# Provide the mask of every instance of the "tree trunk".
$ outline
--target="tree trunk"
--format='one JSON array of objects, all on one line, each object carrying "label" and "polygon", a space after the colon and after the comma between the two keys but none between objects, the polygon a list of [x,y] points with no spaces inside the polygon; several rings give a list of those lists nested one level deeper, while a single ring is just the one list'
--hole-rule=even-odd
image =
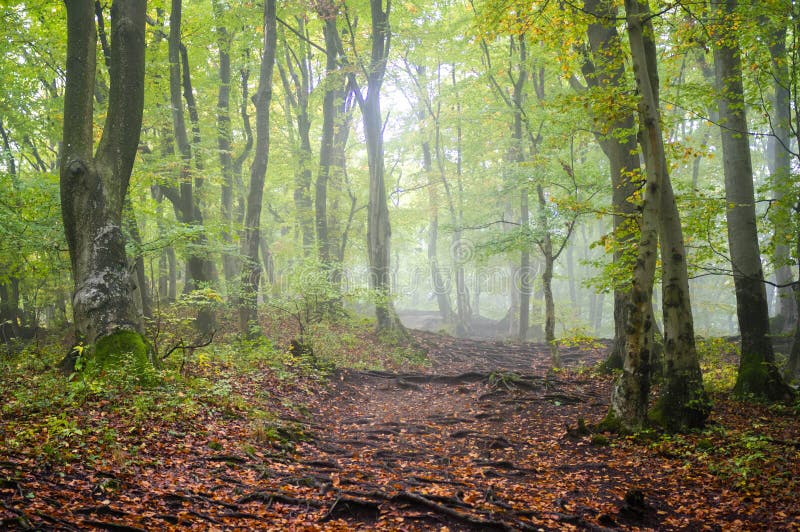
[{"label": "tree trunk", "polygon": [[391,34],[388,21],[389,1],[385,12],[383,8],[383,0],[370,0],[372,50],[367,78],[367,94],[364,98],[357,90],[357,96],[362,115],[368,157],[369,175],[369,197],[367,219],[367,244],[370,267],[370,283],[377,299],[375,308],[378,332],[403,336],[407,334],[395,312],[391,296],[390,242],[391,232],[385,184],[385,168],[383,138],[383,128],[380,98],[380,91],[384,78],[388,57]]},{"label": "tree trunk", "polygon": [[[96,37],[93,0],[67,0],[67,66],[64,99],[64,124],[60,182],[62,213],[75,287],[72,300],[76,335],[84,343],[109,346],[105,339],[118,338],[117,348],[131,351],[138,361],[146,361],[146,349],[141,337],[142,321],[137,313],[122,227],[122,212],[140,135],[144,95],[144,54],[145,0],[114,1],[111,8],[110,93],[105,125],[96,151],[93,156],[93,94],[96,72]],[[62,365],[66,370],[74,368],[74,360],[68,357]]]},{"label": "tree trunk", "polygon": [[[617,263],[623,259],[623,251],[633,243],[638,216],[635,204],[630,201],[637,187],[630,177],[638,174],[640,170],[639,157],[636,148],[636,137],[631,133],[620,137],[620,132],[632,131],[635,124],[633,113],[614,112],[607,117],[599,110],[596,117],[598,131],[595,135],[609,162],[612,188],[613,232],[615,242],[613,260]],[[591,53],[591,62],[586,62],[583,69],[586,82],[596,90],[624,91],[625,76],[624,55],[620,47],[620,41],[616,26],[617,9],[605,0],[584,0],[584,7],[587,12],[601,14],[600,18],[588,25],[587,32]],[[622,368],[625,349],[629,291],[627,287],[614,286],[614,342],[604,366],[609,370]]]},{"label": "tree trunk", "polygon": [[219,57],[219,84],[217,104],[217,143],[222,181],[220,195],[220,210],[222,221],[222,229],[221,234],[223,246],[222,263],[228,296],[235,292],[235,288],[237,284],[237,263],[234,242],[233,212],[234,174],[232,150],[232,130],[230,112],[231,67],[230,55],[231,38],[226,28],[223,24],[223,7],[218,0],[214,0],[213,4]]},{"label": "tree trunk", "polygon": [[[287,104],[287,120],[292,132],[296,123],[297,133],[297,141],[290,135],[297,158],[295,166],[294,187],[293,196],[297,221],[300,231],[303,254],[307,257],[314,247],[314,214],[310,192],[312,178],[310,130],[311,124],[309,114],[308,97],[311,91],[309,65],[311,61],[309,49],[305,41],[301,39],[298,51],[291,50],[282,26],[280,31],[284,52],[284,62],[277,65],[284,90],[284,94]],[[299,16],[295,18],[297,25],[297,33],[305,35],[305,20]]]},{"label": "tree trunk", "polygon": [[[205,232],[202,228],[203,220],[194,188],[203,182],[200,176],[193,183],[192,160],[192,149],[186,127],[184,115],[184,108],[181,91],[188,94],[192,91],[186,86],[185,78],[189,74],[181,75],[181,36],[182,0],[172,0],[168,40],[170,101],[175,141],[182,160],[180,175],[179,186],[162,186],[162,192],[173,204],[177,216],[180,222],[202,229],[195,241],[190,243],[186,263],[186,277],[183,291],[187,293],[200,288],[214,279],[214,266],[207,256]],[[213,312],[204,305],[198,311],[195,324],[200,334],[208,334],[214,327],[215,320]]]},{"label": "tree trunk", "polygon": [[341,96],[342,88],[341,80],[337,84],[333,77],[337,75],[338,63],[338,35],[336,25],[336,13],[321,13],[325,21],[323,31],[325,40],[326,64],[325,90],[322,107],[323,118],[319,158],[319,169],[315,186],[315,219],[318,255],[323,266],[328,267],[332,256],[329,235],[327,201],[328,203],[328,184],[333,164],[333,153],[337,112],[337,96]]},{"label": "tree trunk", "polygon": [[775,249],[774,254],[776,284],[778,284],[778,322],[781,326],[779,332],[787,333],[796,328],[800,317],[798,313],[798,305],[791,286],[793,279],[790,263],[789,240],[782,236],[790,233],[791,199],[784,197],[791,188],[792,177],[791,173],[790,132],[791,117],[789,64],[786,48],[786,27],[781,27],[774,30],[768,37],[774,81],[774,110],[771,119],[773,135],[769,138],[768,155],[768,164],[772,180],[773,194],[776,201],[772,206],[775,229],[773,236]]},{"label": "tree trunk", "polygon": [[[457,206],[451,201],[451,211],[455,228],[452,241],[452,250],[470,249],[464,246],[462,229],[463,223],[463,204],[464,200],[463,183],[463,163],[462,140],[461,111],[461,103],[460,96],[457,90],[455,64],[451,72],[452,84],[456,94],[456,114],[457,118],[456,131],[456,162]],[[466,283],[465,264],[471,257],[469,253],[463,256],[452,253],[455,276],[457,317],[456,332],[457,336],[466,336],[470,333],[473,309],[470,303],[469,290]]]},{"label": "tree trunk", "polygon": [[[722,140],[726,196],[728,237],[737,303],[737,313],[741,337],[741,358],[735,389],[737,395],[779,400],[789,394],[775,364],[773,349],[769,335],[769,315],[758,238],[752,168],[742,80],[741,61],[734,35],[723,33],[721,29],[715,38],[714,57]],[[721,23],[730,23],[736,8],[736,0],[726,0],[715,4],[715,12],[719,15]]]},{"label": "tree trunk", "polygon": [[643,129],[642,145],[646,160],[647,176],[642,214],[642,229],[632,287],[623,371],[616,381],[612,391],[611,420],[628,430],[637,430],[645,424],[650,385],[649,368],[652,352],[652,336],[648,334],[654,325],[647,309],[651,300],[659,232],[661,239],[661,252],[664,259],[664,308],[666,360],[667,366],[664,388],[660,402],[660,420],[670,431],[702,426],[709,412],[696,355],[682,233],[667,168],[660,122],[655,49],[647,2],[625,0],[627,27],[636,81],[640,95],[639,114]]},{"label": "tree trunk", "polygon": [[[427,246],[428,262],[432,285],[442,320],[448,324],[452,319],[453,315],[449,292],[440,271],[438,257],[439,201],[438,187],[440,183],[434,178],[433,169],[433,156],[430,142],[426,137],[421,144],[423,159],[423,170],[427,178],[427,182],[429,209],[429,226]],[[430,112],[430,99],[428,93],[428,83],[424,66],[408,67],[409,74],[416,77],[419,92],[417,106],[418,106],[417,115],[420,129],[425,136],[424,124],[428,115],[434,122],[434,134],[438,137],[438,118]],[[442,170],[438,149],[437,142],[437,160]]]},{"label": "tree trunk", "polygon": [[705,393],[696,350],[689,290],[686,257],[680,220],[669,176],[661,128],[656,47],[653,38],[654,32],[647,1],[626,0],[629,38],[638,87],[642,97],[640,120],[644,127],[643,146],[648,174],[656,173],[656,181],[660,186],[658,202],[658,228],[662,261],[662,290],[664,325],[664,383],[655,416],[669,431],[680,431],[703,426],[710,410],[710,404]]},{"label": "tree trunk", "polygon": [[261,272],[259,261],[260,219],[264,185],[268,163],[270,140],[269,130],[270,122],[270,104],[272,96],[272,83],[277,39],[276,32],[276,0],[265,0],[264,9],[264,37],[258,89],[254,99],[256,110],[256,140],[255,155],[251,168],[250,183],[245,218],[242,254],[244,258],[242,277],[242,295],[239,312],[240,326],[243,335],[252,336],[260,333],[258,326],[257,305],[258,291]]},{"label": "tree trunk", "polygon": [[546,201],[542,184],[537,184],[536,188],[539,206],[539,222],[540,228],[543,232],[542,240],[539,246],[545,261],[544,270],[542,274],[542,285],[545,307],[545,322],[544,327],[545,341],[550,347],[552,367],[561,368],[561,360],[555,340],[555,308],[552,287],[552,279],[555,259],[546,216]]},{"label": "tree trunk", "polygon": [[[784,371],[784,378],[789,382],[796,382],[800,377],[800,323],[795,329],[792,345],[787,365]],[[795,299],[800,308],[800,281],[795,281],[792,286]],[[800,203],[795,206],[795,216],[800,215]],[[796,242],[796,251],[800,253],[800,237]],[[800,280],[800,263],[798,263],[798,277]]]}]

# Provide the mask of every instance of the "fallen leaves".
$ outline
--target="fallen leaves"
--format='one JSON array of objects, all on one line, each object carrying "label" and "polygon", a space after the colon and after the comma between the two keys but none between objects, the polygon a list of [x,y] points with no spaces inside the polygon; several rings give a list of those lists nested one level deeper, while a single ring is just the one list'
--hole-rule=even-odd
[{"label": "fallen leaves", "polygon": [[[71,452],[82,458],[42,464],[36,454],[0,447],[0,527],[16,529],[35,528],[130,530],[354,530],[420,530],[636,528],[682,529],[716,525],[726,529],[786,529],[800,525],[798,422],[793,415],[717,397],[714,424],[703,434],[645,439],[606,436],[608,445],[592,445],[591,435],[564,429],[599,420],[605,414],[610,379],[575,370],[548,374],[548,348],[451,339],[422,333],[417,340],[431,350],[432,369],[419,373],[404,367],[404,373],[340,371],[323,383],[307,376],[280,380],[268,369],[240,374],[225,366],[204,369],[224,378],[227,387],[203,403],[182,390],[174,395],[178,416],[144,396],[138,397],[139,410],[120,409],[103,397],[52,422],[53,429],[70,430]],[[563,358],[571,364],[591,365],[601,354],[566,349]],[[21,426],[25,420],[2,419],[0,430]],[[149,419],[135,417],[141,409],[154,413]],[[224,390],[241,400],[226,399]]]}]

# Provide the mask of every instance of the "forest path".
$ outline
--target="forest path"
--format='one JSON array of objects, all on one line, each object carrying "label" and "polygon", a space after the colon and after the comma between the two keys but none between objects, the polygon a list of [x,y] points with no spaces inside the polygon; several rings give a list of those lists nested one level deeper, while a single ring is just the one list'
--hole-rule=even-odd
[{"label": "forest path", "polygon": [[[680,454],[701,444],[677,438],[670,445],[578,430],[581,419],[588,425],[598,422],[607,413],[611,379],[582,370],[604,357],[604,348],[563,348],[564,371],[549,372],[549,350],[543,345],[464,340],[414,330],[415,341],[429,353],[430,366],[415,372],[338,370],[325,382],[291,376],[282,380],[274,371],[255,371],[228,381],[250,405],[264,412],[261,418],[227,403],[220,388],[220,407],[199,411],[191,419],[162,417],[125,429],[121,419],[110,419],[103,401],[84,410],[87,418],[119,428],[109,456],[89,434],[83,436],[83,459],[56,466],[39,464],[31,455],[0,456],[0,529],[145,531],[150,530],[514,530],[705,529],[789,529],[798,522],[794,495],[781,494],[765,506],[760,498],[729,489],[693,454]],[[754,418],[767,419],[765,407],[758,416],[734,403],[723,403],[716,411],[733,425],[745,425]],[[800,437],[793,429],[770,436],[791,443]],[[787,460],[789,475],[798,468]]]}]

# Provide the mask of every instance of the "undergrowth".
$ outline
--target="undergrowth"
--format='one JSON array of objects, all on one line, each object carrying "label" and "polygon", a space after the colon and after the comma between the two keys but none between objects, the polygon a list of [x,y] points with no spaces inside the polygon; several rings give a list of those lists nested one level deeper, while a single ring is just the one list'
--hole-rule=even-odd
[{"label": "undergrowth", "polygon": [[[270,441],[280,448],[302,438],[302,431],[281,421],[274,411],[276,406],[305,416],[304,405],[276,396],[281,386],[309,389],[311,383],[325,380],[336,368],[375,369],[415,368],[428,362],[423,353],[411,346],[383,344],[376,339],[369,321],[353,319],[315,323],[306,329],[305,341],[309,349],[294,350],[292,329],[284,323],[267,323],[263,330],[278,330],[284,333],[247,342],[234,335],[217,334],[213,342],[202,348],[169,350],[189,338],[188,321],[176,313],[160,320],[148,339],[155,338],[154,365],[143,374],[136,359],[121,353],[114,365],[95,365],[87,349],[79,355],[75,372],[67,378],[57,369],[65,348],[55,341],[0,352],[0,454],[28,456],[43,464],[58,464],[77,460],[101,464],[132,465],[141,459],[143,441],[202,432],[209,416],[249,423],[253,443]],[[169,427],[157,437],[157,427]]]}]

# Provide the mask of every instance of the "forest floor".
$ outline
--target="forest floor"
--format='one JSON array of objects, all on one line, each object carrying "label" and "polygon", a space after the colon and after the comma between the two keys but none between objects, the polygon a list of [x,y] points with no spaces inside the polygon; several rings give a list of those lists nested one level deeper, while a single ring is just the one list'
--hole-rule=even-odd
[{"label": "forest floor", "polygon": [[70,403],[31,392],[36,379],[3,382],[0,437],[0,529],[69,530],[581,530],[649,529],[670,530],[800,530],[800,426],[796,407],[740,403],[719,392],[708,429],[680,436],[647,432],[634,437],[592,433],[581,426],[599,422],[607,412],[611,378],[590,370],[606,353],[600,344],[562,349],[563,371],[550,372],[547,346],[458,339],[424,332],[414,332],[416,344],[427,353],[428,363],[396,365],[394,371],[336,369],[323,378],[294,359],[295,369],[254,364],[245,372],[228,363],[197,357],[181,377],[203,384],[192,398],[179,385],[163,387],[160,392],[98,389]]}]

